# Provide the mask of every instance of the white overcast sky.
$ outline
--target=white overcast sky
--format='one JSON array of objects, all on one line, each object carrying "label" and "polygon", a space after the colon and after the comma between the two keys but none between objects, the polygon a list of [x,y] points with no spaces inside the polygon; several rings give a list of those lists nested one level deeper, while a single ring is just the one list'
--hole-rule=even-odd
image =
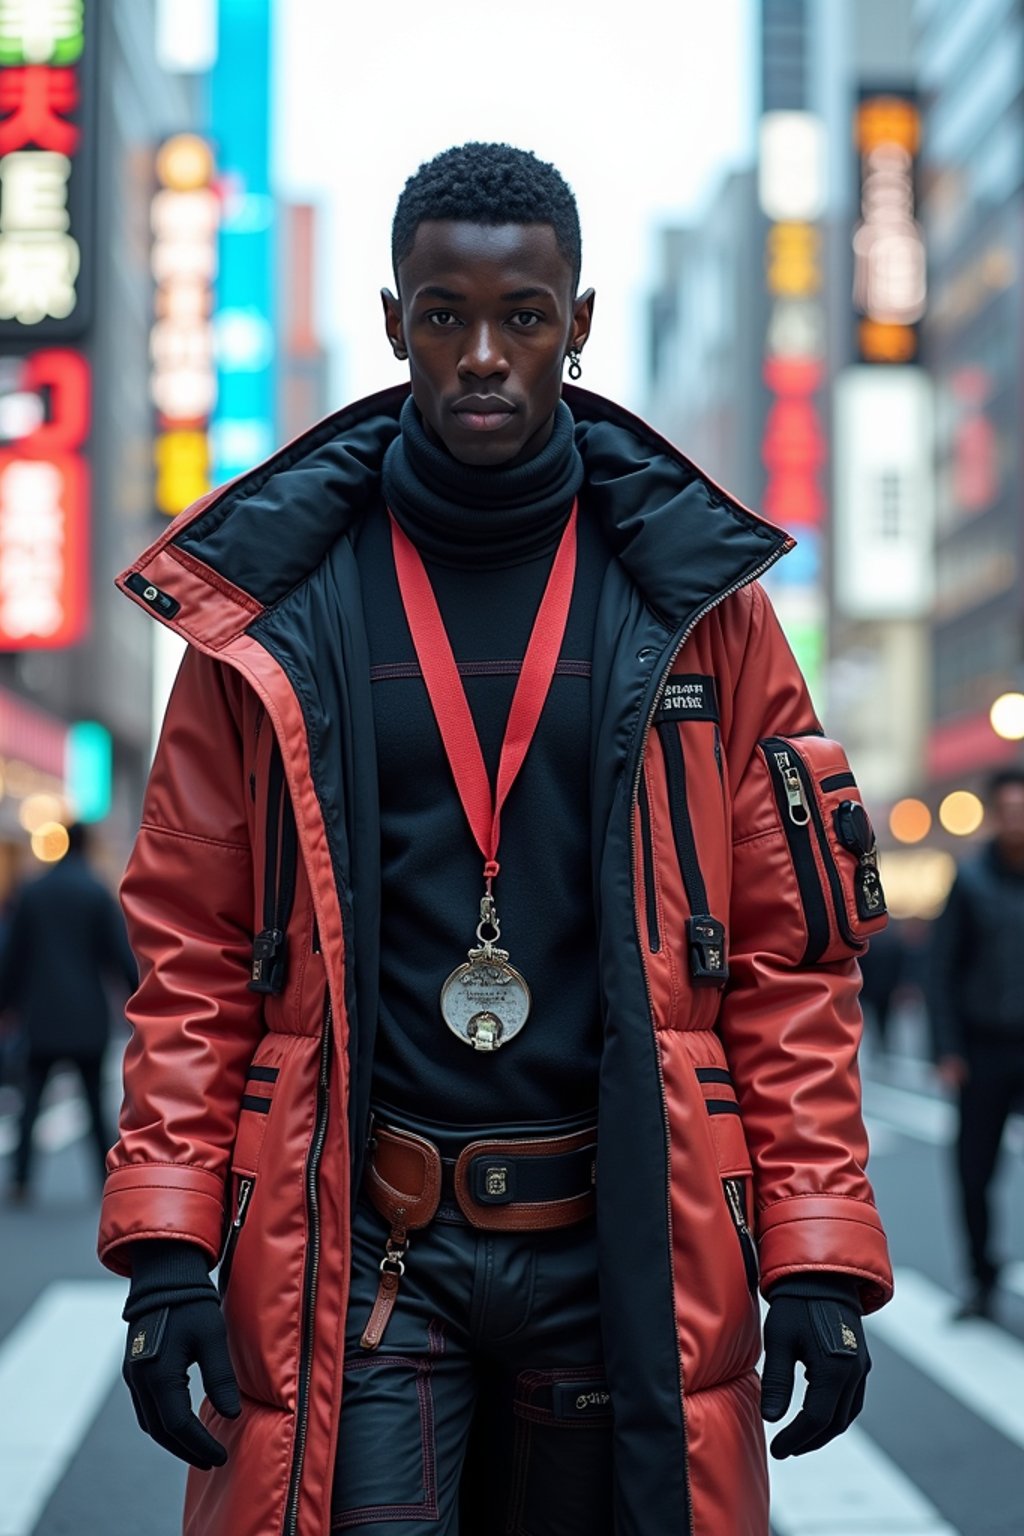
[{"label": "white overcast sky", "polygon": [[464,0],[279,0],[276,23],[276,186],[288,198],[314,200],[322,210],[319,326],[334,359],[331,408],[402,378],[384,340],[378,295],[382,283],[390,284],[389,233],[394,204],[405,180],[423,159],[467,139],[508,141],[556,163],[577,193],[583,231],[583,285],[597,288],[595,321],[582,383],[639,409],[646,327],[643,303],[658,223],[699,216],[726,170],[751,158],[755,0],[594,0],[584,7],[569,0],[508,0],[503,4]]}]

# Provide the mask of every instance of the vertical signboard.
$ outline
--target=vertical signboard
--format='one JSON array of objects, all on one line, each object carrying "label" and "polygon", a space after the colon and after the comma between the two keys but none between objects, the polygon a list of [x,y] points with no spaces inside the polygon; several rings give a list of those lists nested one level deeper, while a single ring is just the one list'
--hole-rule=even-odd
[{"label": "vertical signboard", "polygon": [[81,641],[88,627],[89,497],[87,449],[90,415],[90,380],[87,360],[76,346],[90,322],[93,284],[93,110],[94,68],[90,5],[83,0],[28,4],[21,0],[0,0],[0,649],[56,648]]},{"label": "vertical signboard", "polygon": [[763,370],[767,401],[761,447],[765,478],[762,503],[766,516],[796,534],[799,553],[781,564],[769,584],[775,607],[816,701],[820,704],[825,653],[826,621],[822,544],[827,508],[823,484],[829,450],[819,401],[826,374],[825,316],[822,295],[824,277],[820,221],[825,207],[825,130],[821,120],[806,111],[789,109],[764,112],[760,130],[759,201],[767,222],[765,241],[765,283],[769,301]]},{"label": "vertical signboard", "polygon": [[211,487],[209,429],[218,390],[214,343],[214,297],[220,205],[214,186],[214,160],[209,142],[196,134],[182,133],[165,140],[156,157],[157,188],[151,209],[154,316],[150,344],[151,363],[150,388],[155,411],[154,443],[155,503],[159,512],[173,517],[208,491]]},{"label": "vertical signboard", "polygon": [[859,215],[853,236],[855,336],[855,354],[862,363],[900,365],[918,360],[919,325],[925,311],[927,288],[925,235],[917,219],[916,185],[921,123],[915,92],[863,88],[860,92],[855,121]]},{"label": "vertical signboard", "polygon": [[916,182],[921,129],[920,110],[913,90],[861,88],[853,118],[857,162],[858,209],[852,233],[855,366],[844,370],[836,386],[835,598],[838,612],[852,620],[906,620],[926,617],[934,597],[934,400],[931,380],[919,366],[919,331],[927,300],[926,253],[923,231],[917,220]]},{"label": "vertical signboard", "polygon": [[212,430],[214,477],[219,482],[243,472],[268,454],[275,444],[274,298],[275,209],[269,186],[270,84],[270,0],[220,0],[218,56],[211,77],[212,125],[222,197],[215,331],[218,368],[218,390]]}]

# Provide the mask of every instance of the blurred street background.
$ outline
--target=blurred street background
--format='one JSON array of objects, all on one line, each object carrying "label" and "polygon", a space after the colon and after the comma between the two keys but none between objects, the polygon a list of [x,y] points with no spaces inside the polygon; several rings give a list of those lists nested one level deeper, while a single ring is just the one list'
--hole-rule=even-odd
[{"label": "blurred street background", "polygon": [[[997,1195],[1005,1273],[994,1320],[951,1321],[965,1278],[951,1184],[955,1108],[933,1073],[927,1007],[927,939],[960,859],[986,840],[982,787],[995,768],[1024,762],[1024,487],[1024,0],[637,0],[576,5],[524,0],[512,10],[340,0],[0,0],[0,924],[19,885],[65,857],[72,822],[90,825],[92,865],[113,891],[132,841],[155,736],[181,648],[113,590],[112,578],[186,506],[350,399],[401,378],[384,340],[378,289],[388,283],[390,216],[405,177],[440,148],[472,138],[509,140],[555,161],[579,194],[585,283],[599,292],[582,382],[642,415],[739,499],[794,532],[799,547],[770,574],[770,590],[828,731],[845,743],[877,830],[892,924],[890,982],[871,981],[864,1073],[875,1185],[898,1272],[897,1300],[868,1324],[875,1367],[862,1420],[826,1452],[773,1469],[775,1536],[1023,1536],[1024,1518],[1024,1121],[1010,1119]],[[78,1079],[59,1071],[45,1088],[30,1201],[0,1210],[0,1536],[172,1536],[178,1529],[184,1470],[140,1434],[120,1374],[123,1287],[94,1258],[98,1194]],[[16,1017],[0,1040],[0,1158],[14,1151],[20,1097]],[[103,1072],[108,1114],[115,1115],[125,1028],[117,1024]]]}]

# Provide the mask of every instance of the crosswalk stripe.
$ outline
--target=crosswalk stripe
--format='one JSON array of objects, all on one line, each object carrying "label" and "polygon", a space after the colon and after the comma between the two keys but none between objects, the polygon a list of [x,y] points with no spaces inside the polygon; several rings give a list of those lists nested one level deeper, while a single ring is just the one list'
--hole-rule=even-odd
[{"label": "crosswalk stripe", "polygon": [[124,1283],[93,1280],[53,1282],[0,1345],[0,1514],[0,1536],[30,1536],[49,1497],[65,1471],[115,1378],[123,1355],[124,1325],[120,1317],[124,1294]]},{"label": "crosswalk stripe", "polygon": [[[772,1498],[771,1523],[776,1536],[960,1536],[957,1532],[865,1431],[854,1425],[844,1434],[812,1454],[779,1462],[770,1460]],[[798,1401],[802,1400],[802,1382]]]},{"label": "crosswalk stripe", "polygon": [[866,1321],[870,1333],[886,1342],[984,1421],[1018,1445],[1024,1448],[1024,1345],[991,1323],[979,1320],[951,1323],[951,1318],[956,1299],[915,1270],[901,1268],[896,1270],[894,1300]]}]

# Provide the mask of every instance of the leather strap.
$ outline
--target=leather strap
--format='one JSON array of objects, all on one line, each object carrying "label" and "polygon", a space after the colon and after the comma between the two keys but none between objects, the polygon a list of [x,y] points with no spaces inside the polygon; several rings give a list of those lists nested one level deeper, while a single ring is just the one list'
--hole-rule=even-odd
[{"label": "leather strap", "polygon": [[398,1268],[382,1268],[378,1291],[370,1316],[360,1340],[361,1348],[371,1351],[379,1346],[396,1301],[402,1270]]},{"label": "leather strap", "polygon": [[381,1264],[377,1297],[360,1340],[361,1348],[374,1351],[379,1345],[396,1302],[408,1244],[408,1232],[426,1227],[436,1214],[441,1193],[441,1159],[437,1148],[425,1139],[405,1130],[375,1126],[371,1134],[370,1153],[366,1170],[366,1188],[372,1203],[388,1222],[390,1230]]},{"label": "leather strap", "polygon": [[[563,1228],[587,1219],[595,1210],[596,1160],[596,1133],[592,1128],[563,1136],[544,1138],[487,1139],[472,1142],[458,1155],[455,1171],[455,1193],[460,1209],[472,1225],[480,1230],[525,1232]],[[525,1167],[528,1175],[534,1173],[528,1164],[537,1159],[554,1159],[561,1172],[567,1165],[577,1171],[576,1193],[556,1199],[514,1199],[518,1169]],[[512,1200],[500,1198],[511,1190]],[[582,1160],[571,1155],[584,1153]],[[521,1180],[528,1187],[533,1180]]]}]

